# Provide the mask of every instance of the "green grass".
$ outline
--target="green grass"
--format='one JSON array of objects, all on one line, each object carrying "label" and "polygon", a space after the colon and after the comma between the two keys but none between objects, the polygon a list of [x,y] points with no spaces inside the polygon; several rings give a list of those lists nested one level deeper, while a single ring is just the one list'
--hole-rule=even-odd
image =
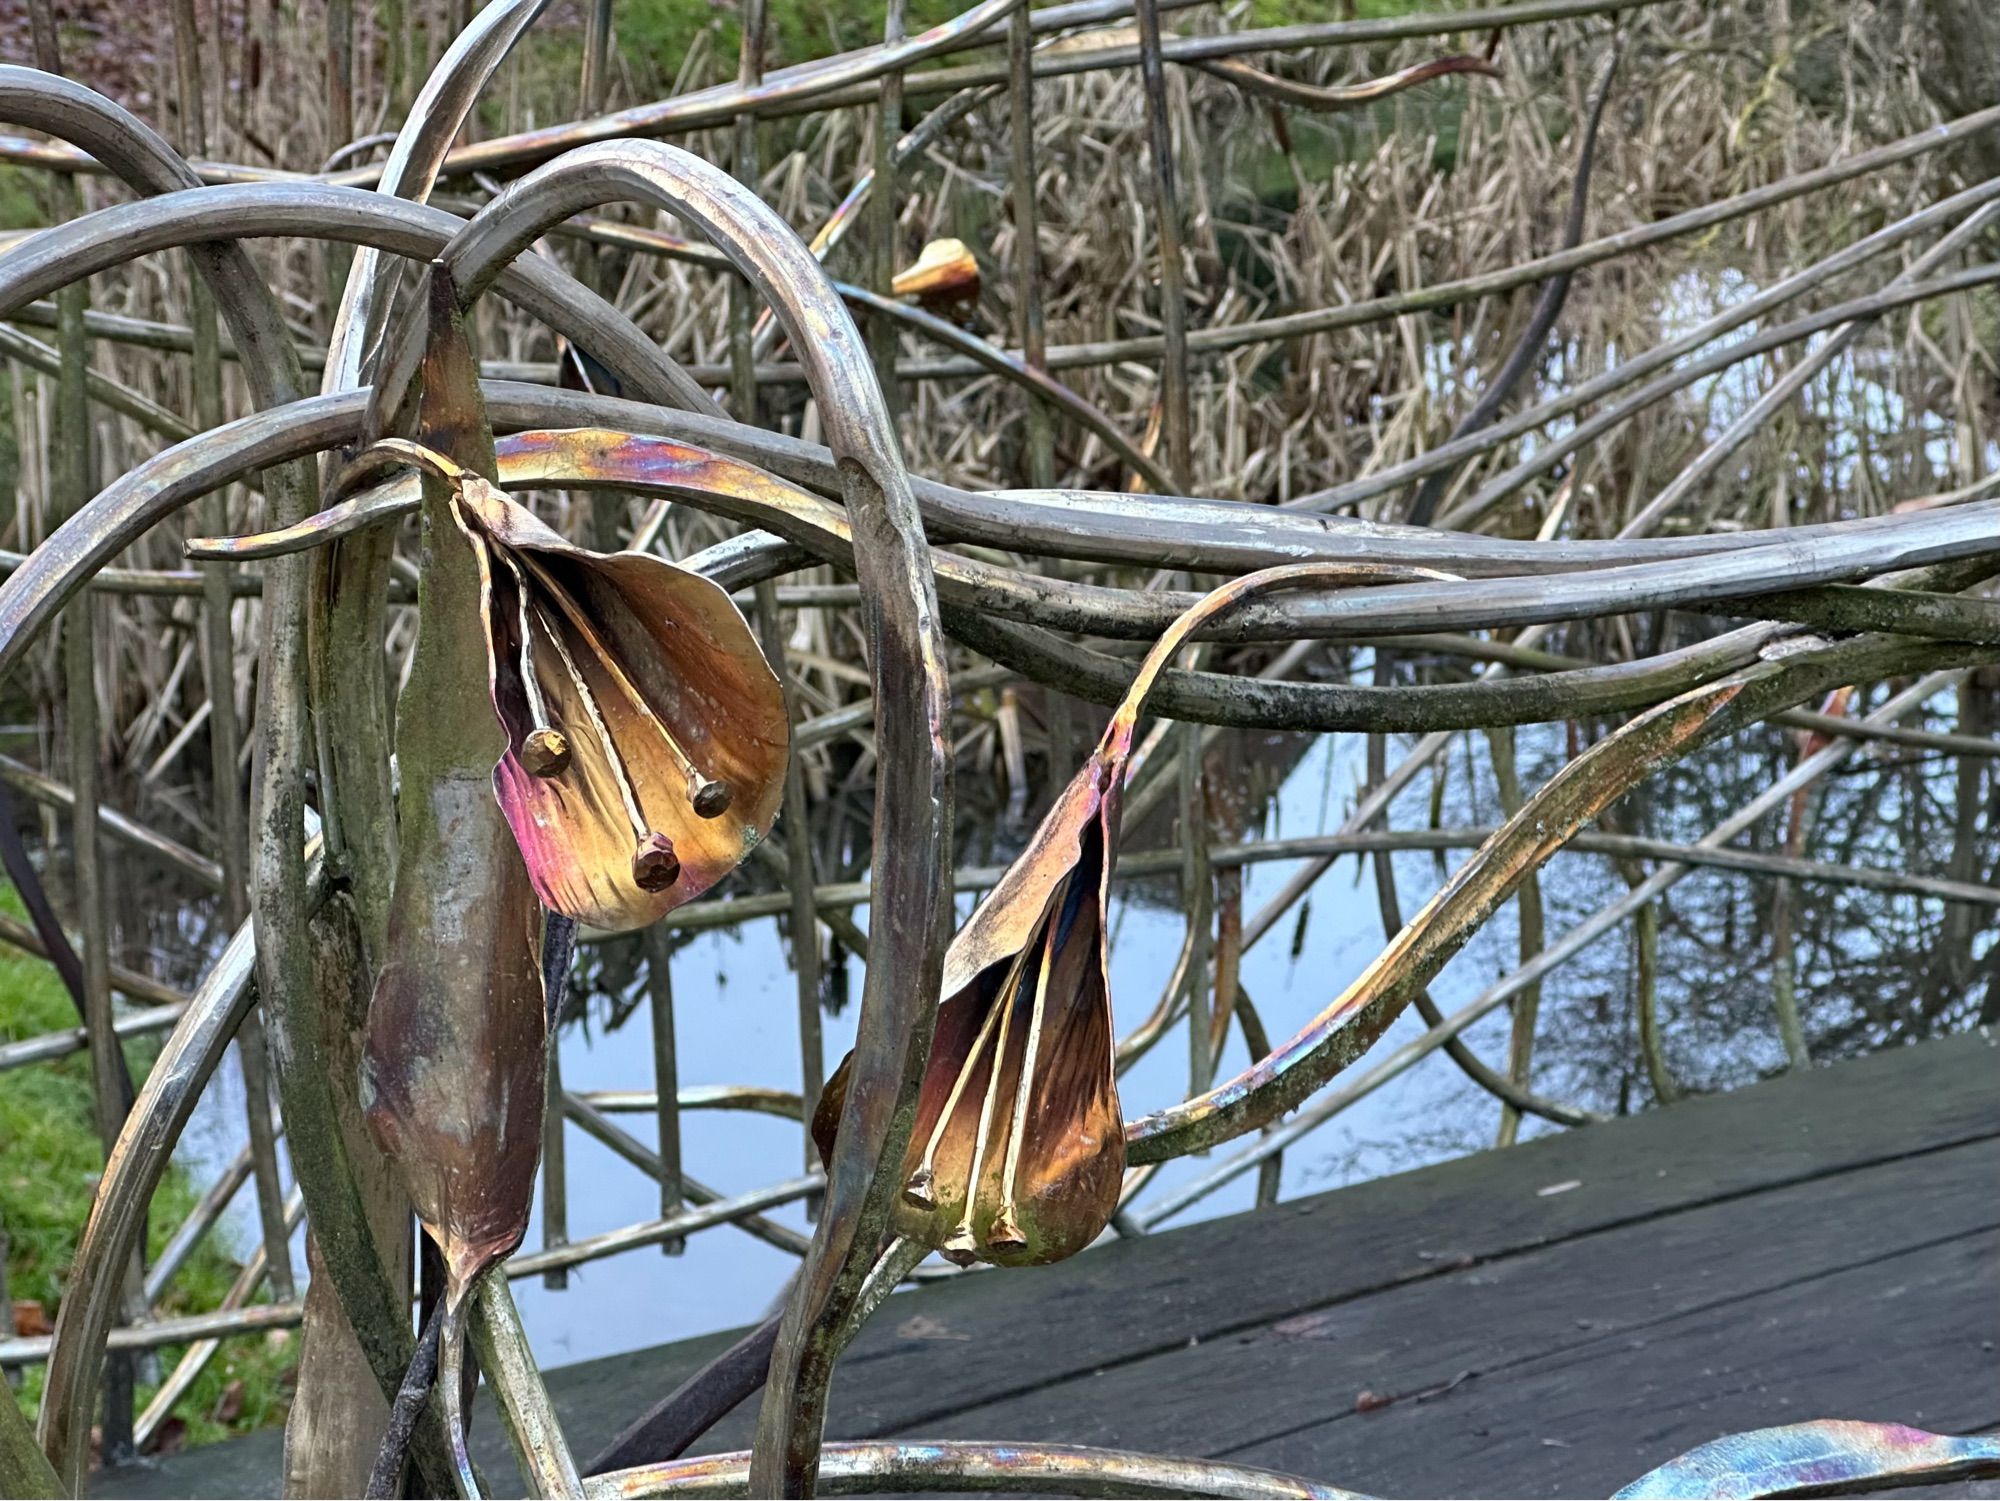
[{"label": "green grass", "polygon": [[[53,1319],[102,1164],[102,1152],[94,1131],[87,1055],[81,1054],[0,1073],[0,1224],[7,1238],[7,1285],[10,1298],[39,1300]],[[187,1442],[198,1444],[283,1419],[296,1342],[292,1337],[259,1335],[225,1343],[175,1412],[187,1422]],[[75,1025],[75,1009],[52,968],[39,960],[0,949],[0,1040],[15,1040]],[[237,1267],[212,1240],[197,1250],[164,1301],[164,1313],[194,1312],[215,1308],[237,1274]],[[199,1186],[175,1167],[156,1196],[148,1234],[155,1255],[198,1198]],[[211,1417],[231,1381],[243,1382],[243,1405],[233,1421],[220,1423]],[[157,1052],[156,1043],[128,1045],[127,1056],[139,1080]],[[44,1373],[38,1366],[27,1373],[21,1396],[29,1412],[37,1407]],[[157,1375],[169,1374],[183,1351],[171,1347],[158,1352]],[[0,910],[24,916],[13,888],[0,885]],[[142,1409],[153,1387],[144,1385],[136,1405]]]},{"label": "green grass", "polygon": [[[623,0],[616,12],[616,37],[630,63],[672,76],[692,36],[706,27],[714,27],[717,53],[726,60],[735,58],[740,37],[733,7],[718,8],[711,0]],[[886,9],[885,0],[772,0],[768,23],[774,63],[781,65],[810,60],[867,45],[881,38]],[[1371,20],[1437,7],[1433,0],[1357,0],[1347,6],[1332,0],[1254,0],[1248,24],[1260,27],[1318,22],[1351,17]],[[908,0],[906,28],[911,35],[952,18],[965,8],[965,0]],[[993,35],[1004,39],[1004,27]]]},{"label": "green grass", "polygon": [[42,179],[29,168],[0,165],[0,231],[32,230],[44,227],[47,222]]}]

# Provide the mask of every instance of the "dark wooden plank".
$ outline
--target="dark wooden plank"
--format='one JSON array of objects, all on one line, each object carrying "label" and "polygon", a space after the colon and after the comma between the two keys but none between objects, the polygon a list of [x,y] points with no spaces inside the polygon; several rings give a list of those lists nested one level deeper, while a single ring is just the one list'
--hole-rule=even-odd
[{"label": "dark wooden plank", "polygon": [[[899,1431],[1063,1379],[1261,1326],[1296,1311],[1432,1278],[1463,1260],[1482,1261],[1706,1203],[1721,1202],[1948,1145],[2000,1135],[1993,1039],[1974,1035],[1785,1077],[1742,1091],[1355,1186],[1252,1214],[1210,1221],[1137,1242],[1117,1242],[1048,1269],[976,1277],[903,1295],[857,1342],[834,1385],[829,1422],[849,1434]],[[746,1444],[752,1413],[745,1411],[718,1426],[718,1447]],[[1549,1197],[1540,1190],[1569,1181],[1581,1186]]]},{"label": "dark wooden plank", "polygon": [[1378,1413],[1353,1416],[1240,1449],[1232,1457],[1295,1471],[1320,1471],[1385,1495],[1601,1496],[1667,1459],[1728,1432],[1827,1416],[1899,1421],[1939,1431],[1972,1431],[2000,1422],[2000,1298],[2000,1232],[1961,1238],[1663,1322],[1641,1333],[1555,1354],[1509,1371],[1504,1381],[1468,1384],[1427,1404],[1398,1404]]},{"label": "dark wooden plank", "polygon": [[[1971,1035],[1778,1079],[1751,1089],[1321,1195],[1259,1214],[1218,1220],[1099,1249],[1050,1269],[977,1276],[899,1296],[845,1360],[833,1394],[831,1425],[839,1433],[891,1432],[1021,1396],[1053,1382],[1265,1327],[1291,1314],[1408,1286],[1415,1298],[1461,1260],[1491,1261],[1569,1240],[2000,1134],[1992,1039]],[[580,1454],[587,1454],[729,1338],[724,1335],[552,1371],[548,1383]],[[192,1453],[150,1468],[135,1491],[108,1479],[101,1494],[223,1494],[202,1480],[203,1455]],[[717,1448],[746,1443],[753,1403],[717,1429]],[[478,1445],[504,1464],[489,1426]],[[1537,1191],[1573,1179],[1582,1186],[1550,1197]]]},{"label": "dark wooden plank", "polygon": [[[1709,1309],[1747,1306],[1799,1284],[1887,1260],[1921,1247],[2000,1228],[2000,1140],[1991,1139],[1724,1204],[1708,1205],[1452,1271],[1437,1278],[1294,1314],[1269,1325],[1091,1373],[905,1429],[900,1436],[1044,1439],[1217,1456],[1352,1417],[1362,1392],[1422,1408],[1450,1393],[1461,1403],[1512,1385],[1517,1371],[1562,1352],[1627,1347],[1659,1325]],[[2000,1306],[1966,1314],[2000,1335]],[[1321,1477],[1356,1485],[1339,1472]]]}]

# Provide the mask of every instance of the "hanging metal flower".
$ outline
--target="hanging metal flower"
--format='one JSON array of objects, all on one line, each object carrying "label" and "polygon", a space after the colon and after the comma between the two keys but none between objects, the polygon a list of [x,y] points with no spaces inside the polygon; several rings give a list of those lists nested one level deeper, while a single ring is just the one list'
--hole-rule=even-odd
[{"label": "hanging metal flower", "polygon": [[[1269,569],[1232,581],[1191,606],[1150,650],[1090,758],[1065,788],[1021,854],[957,934],[945,956],[940,1009],[892,1224],[896,1231],[958,1263],[1039,1264],[1062,1259],[1088,1246],[1116,1211],[1125,1163],[1125,1140],[1117,1092],[1106,939],[1110,873],[1116,858],[1123,790],[1138,717],[1156,679],[1195,628],[1250,595],[1281,588],[1434,575],[1426,571],[1305,563]],[[849,1060],[843,1060],[824,1090],[812,1127],[822,1155],[829,1158],[847,1084]]]},{"label": "hanging metal flower", "polygon": [[490,483],[416,443],[387,439],[381,446],[447,480],[453,488],[453,516],[478,558],[493,708],[508,739],[492,782],[541,901],[552,910],[609,933],[645,926],[714,885],[768,832],[780,803],[789,732],[781,690],[743,618],[722,588],[663,560],[637,553],[598,554],[571,544]]}]

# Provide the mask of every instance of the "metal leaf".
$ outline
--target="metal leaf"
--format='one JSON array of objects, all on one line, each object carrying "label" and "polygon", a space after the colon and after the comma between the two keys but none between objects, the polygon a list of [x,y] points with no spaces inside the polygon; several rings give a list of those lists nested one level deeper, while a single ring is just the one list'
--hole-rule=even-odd
[{"label": "metal leaf", "polygon": [[[540,961],[540,912],[528,874],[490,792],[491,767],[504,748],[486,693],[480,558],[453,518],[451,483],[426,476],[420,629],[398,718],[400,855],[385,954],[368,1011],[361,1092],[368,1121],[443,1257],[447,1275],[439,1389],[463,1483],[475,1495],[458,1409],[467,1296],[477,1277],[519,1245],[529,1217],[545,1099],[547,1021]],[[434,267],[420,417],[426,440],[468,466],[492,472],[492,447],[451,281]]]}]

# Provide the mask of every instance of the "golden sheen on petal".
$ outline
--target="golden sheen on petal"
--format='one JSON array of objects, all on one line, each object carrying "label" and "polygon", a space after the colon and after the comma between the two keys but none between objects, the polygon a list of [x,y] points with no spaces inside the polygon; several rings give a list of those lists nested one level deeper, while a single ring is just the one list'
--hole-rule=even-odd
[{"label": "golden sheen on petal", "polygon": [[[1086,1247],[1100,1234],[1116,1209],[1124,1168],[1124,1136],[1116,1087],[1110,998],[1104,960],[1107,847],[1117,814],[1096,795],[1101,781],[1094,761],[1064,795],[987,905],[1006,903],[1012,910],[967,923],[953,943],[947,974],[966,974],[968,944],[988,960],[941,1006],[892,1222],[895,1230],[957,1261],[1023,1265],[1057,1261]],[[851,1056],[830,1076],[811,1125],[823,1157],[830,1155],[851,1072]]]}]

